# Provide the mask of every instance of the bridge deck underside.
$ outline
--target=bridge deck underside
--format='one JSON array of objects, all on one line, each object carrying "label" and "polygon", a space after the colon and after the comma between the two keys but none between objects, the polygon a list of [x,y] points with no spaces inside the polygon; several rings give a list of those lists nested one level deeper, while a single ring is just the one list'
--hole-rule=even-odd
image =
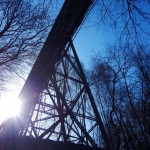
[{"label": "bridge deck underside", "polygon": [[83,145],[79,144],[69,143],[60,142],[47,140],[33,139],[29,137],[26,137],[22,138],[16,139],[10,143],[11,144],[7,146],[7,149],[9,149],[9,146],[11,150],[105,150],[101,148],[96,148]]},{"label": "bridge deck underside", "polygon": [[44,86],[50,76],[50,74],[53,70],[53,66],[62,58],[64,49],[66,45],[74,35],[77,30],[82,22],[89,8],[92,3],[92,0],[81,1],[75,0],[66,0],[54,24],[39,55],[28,77],[22,90],[20,94],[21,97],[29,102],[38,97]]}]

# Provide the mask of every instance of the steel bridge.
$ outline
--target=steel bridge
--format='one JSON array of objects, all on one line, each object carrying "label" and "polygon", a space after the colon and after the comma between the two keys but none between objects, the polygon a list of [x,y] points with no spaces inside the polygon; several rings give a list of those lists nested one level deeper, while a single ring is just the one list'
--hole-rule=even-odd
[{"label": "steel bridge", "polygon": [[0,137],[3,137],[3,149],[14,149],[18,150],[29,149],[45,150],[52,149],[56,150],[61,149],[78,149],[88,150],[104,148],[108,148],[109,144],[107,134],[97,108],[83,70],[76,52],[72,39],[77,32],[87,15],[93,5],[94,0],[65,0],[64,4],[54,24],[36,61],[20,93],[20,96],[23,102],[23,106],[22,110],[21,119],[19,118],[8,120],[2,127],[0,133]]}]

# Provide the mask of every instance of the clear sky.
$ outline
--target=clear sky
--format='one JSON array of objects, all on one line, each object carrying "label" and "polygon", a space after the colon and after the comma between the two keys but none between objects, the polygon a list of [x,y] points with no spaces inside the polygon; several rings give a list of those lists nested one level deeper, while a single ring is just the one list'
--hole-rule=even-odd
[{"label": "clear sky", "polygon": [[[89,68],[90,64],[91,64],[90,61],[92,56],[99,52],[102,54],[104,53],[106,46],[109,42],[109,41],[113,41],[113,37],[114,38],[111,32],[106,31],[102,29],[98,29],[97,27],[93,26],[89,27],[90,22],[89,24],[88,19],[89,21],[88,17],[87,20],[80,30],[75,39],[74,40],[74,45],[76,49],[78,56],[80,60],[84,65],[86,69]],[[92,22],[91,23],[92,25]]]},{"label": "clear sky", "polygon": [[92,57],[98,53],[102,54],[102,56],[105,52],[106,47],[111,43],[114,43],[115,39],[114,35],[111,30],[112,29],[107,29],[103,27],[99,27],[96,25],[94,25],[95,19],[95,15],[93,11],[91,11],[91,13],[86,20],[78,33],[74,40],[74,45],[76,49],[78,56],[80,60],[84,65],[84,66],[87,70],[91,66],[91,62],[90,62]]}]

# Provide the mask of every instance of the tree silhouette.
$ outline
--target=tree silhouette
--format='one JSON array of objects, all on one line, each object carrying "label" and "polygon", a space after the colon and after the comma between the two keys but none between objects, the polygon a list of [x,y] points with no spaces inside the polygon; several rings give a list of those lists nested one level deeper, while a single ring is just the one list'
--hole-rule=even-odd
[{"label": "tree silhouette", "polygon": [[33,63],[36,55],[39,51],[47,35],[47,29],[49,29],[52,23],[52,21],[49,14],[50,14],[50,6],[51,2],[45,1],[40,1],[37,3],[31,1],[33,0],[3,0],[1,1],[0,2],[0,90],[4,90],[4,84],[8,83],[12,77],[12,76],[16,74],[21,77],[23,73],[23,72],[20,71],[23,70],[20,66],[25,64],[28,65],[34,64]]},{"label": "tree silhouette", "polygon": [[150,53],[148,48],[142,45],[137,48],[137,47],[128,43],[123,45],[109,47],[107,56],[103,57],[96,55],[94,58],[94,63],[91,72],[91,76],[90,81],[92,85],[92,89],[96,99],[98,108],[101,115],[105,124],[109,139],[114,150],[115,149],[149,149],[150,145],[149,141],[150,135],[149,122],[150,124],[150,99],[149,95],[150,87],[149,78],[150,72],[149,61]]}]

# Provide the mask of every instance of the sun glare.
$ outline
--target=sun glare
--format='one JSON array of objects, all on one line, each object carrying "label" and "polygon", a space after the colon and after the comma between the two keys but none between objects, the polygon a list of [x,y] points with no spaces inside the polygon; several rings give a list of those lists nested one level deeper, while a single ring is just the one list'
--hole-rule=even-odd
[{"label": "sun glare", "polygon": [[9,95],[5,95],[0,98],[0,123],[7,119],[11,117],[15,117],[15,116],[19,115],[19,114],[21,107],[21,102],[15,94],[11,94]]}]

